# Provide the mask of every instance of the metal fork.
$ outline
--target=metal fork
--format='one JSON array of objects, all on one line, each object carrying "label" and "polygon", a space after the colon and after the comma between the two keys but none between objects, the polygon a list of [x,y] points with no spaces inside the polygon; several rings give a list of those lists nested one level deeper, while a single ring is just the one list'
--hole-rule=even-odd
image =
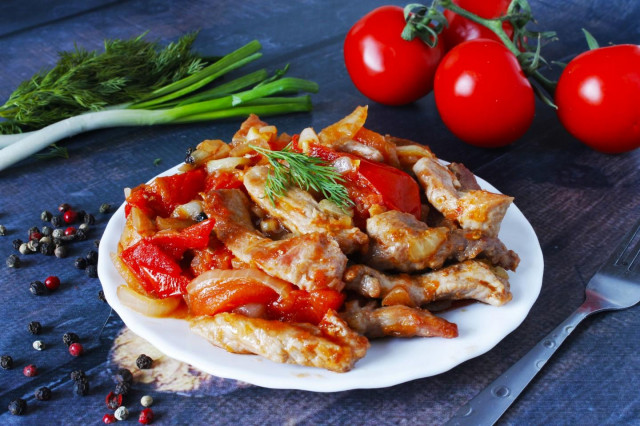
[{"label": "metal fork", "polygon": [[446,425],[493,425],[510,406],[580,322],[591,314],[604,311],[626,309],[640,302],[640,220],[631,232],[629,232],[607,261],[587,284],[585,301],[575,312],[553,330],[523,357],[481,392],[458,410]]}]

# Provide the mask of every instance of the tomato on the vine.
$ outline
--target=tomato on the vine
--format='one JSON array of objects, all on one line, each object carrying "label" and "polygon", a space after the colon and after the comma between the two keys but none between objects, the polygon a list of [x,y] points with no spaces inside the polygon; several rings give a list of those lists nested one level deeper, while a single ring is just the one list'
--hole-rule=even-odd
[{"label": "tomato on the vine", "polygon": [[[481,25],[459,15],[447,9],[444,13],[449,25],[442,31],[441,36],[445,44],[445,48],[448,50],[465,41],[482,38],[500,41],[499,37],[491,30]],[[452,0],[455,4],[468,11],[482,18],[489,19],[497,18],[505,15],[512,0]],[[513,39],[513,26],[508,22],[504,22],[502,27],[509,38]]]},{"label": "tomato on the vine", "polygon": [[582,53],[573,59],[564,70],[558,82],[555,94],[555,102],[558,108],[557,113],[562,125],[577,139],[596,150],[607,153],[620,153],[629,151],[640,147],[640,45],[618,45],[599,48]]},{"label": "tomato on the vine", "polygon": [[434,87],[435,102],[443,122],[457,137],[470,144],[482,147],[499,147],[508,145],[522,136],[530,126],[533,120],[535,105],[534,93],[530,83],[521,68],[515,56],[502,44],[493,40],[477,39],[462,43],[450,51],[442,61],[436,72]]},{"label": "tomato on the vine", "polygon": [[402,8],[397,6],[383,6],[372,11],[359,20],[347,34],[344,44],[344,57],[347,70],[353,82],[359,91],[372,100],[387,105],[401,105],[410,103],[424,96],[433,89],[433,80],[436,69],[444,53],[441,42],[432,48],[418,38],[408,41],[404,40],[401,35],[405,25],[405,21]]}]

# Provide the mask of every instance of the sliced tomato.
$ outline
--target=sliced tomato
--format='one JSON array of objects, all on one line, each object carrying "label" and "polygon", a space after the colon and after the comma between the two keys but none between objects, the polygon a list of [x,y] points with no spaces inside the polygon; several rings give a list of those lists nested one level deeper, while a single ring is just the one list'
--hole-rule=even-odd
[{"label": "sliced tomato", "polygon": [[389,209],[410,213],[419,219],[421,210],[420,189],[416,181],[407,173],[388,165],[367,160],[355,155],[334,151],[324,146],[316,144],[310,144],[308,155],[324,159],[329,162],[333,162],[342,157],[350,157],[357,166],[356,173],[347,173],[343,175],[347,182],[347,187],[353,200],[357,205],[357,209],[361,214],[372,205],[365,205],[375,200],[371,193],[381,196],[382,203]]},{"label": "sliced tomato", "polygon": [[328,289],[311,291],[299,290],[292,290],[285,298],[281,298],[274,302],[269,307],[270,315],[280,320],[289,322],[318,324],[329,309],[338,310],[344,301],[345,296],[340,292]]},{"label": "sliced tomato", "polygon": [[121,259],[133,272],[147,292],[161,298],[175,295],[184,294],[186,287],[189,282],[188,278],[182,274],[182,270],[177,261],[155,244],[148,239],[144,239],[126,249],[121,254]]},{"label": "sliced tomato", "polygon": [[186,250],[191,249],[203,249],[208,246],[211,233],[215,224],[215,219],[207,219],[203,221],[190,226],[179,231],[164,231],[156,233],[151,239],[154,244],[160,247],[166,252],[170,253],[176,259],[180,259]]}]

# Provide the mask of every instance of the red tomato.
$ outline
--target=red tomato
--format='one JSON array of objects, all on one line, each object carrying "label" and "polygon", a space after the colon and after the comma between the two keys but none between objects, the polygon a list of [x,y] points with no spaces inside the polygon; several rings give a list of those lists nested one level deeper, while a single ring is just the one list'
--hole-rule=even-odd
[{"label": "red tomato", "polygon": [[314,291],[296,290],[290,291],[286,299],[278,299],[269,306],[269,311],[272,316],[278,319],[288,322],[301,322],[305,323],[318,324],[329,309],[338,310],[342,304],[345,297],[342,293],[332,290],[327,289]]},{"label": "red tomato", "polygon": [[[482,38],[501,42],[494,32],[483,26],[458,15],[449,10],[445,10],[444,14],[449,24],[442,32],[441,36],[444,42],[446,49],[448,50],[465,41]],[[505,15],[512,0],[453,0],[453,3],[470,12],[483,18],[488,19],[497,18]],[[510,38],[513,38],[513,26],[508,22],[503,22],[503,29]]]},{"label": "red tomato", "polygon": [[190,294],[189,301],[189,310],[192,315],[214,315],[221,312],[229,312],[241,306],[249,304],[257,303],[265,305],[274,301],[278,298],[278,294],[274,290],[267,286],[256,282],[232,281],[219,283],[205,291],[198,292],[197,294]]},{"label": "red tomato", "polygon": [[424,96],[433,89],[433,80],[436,68],[444,53],[444,49],[440,43],[432,49],[418,38],[408,42],[401,37],[405,22],[402,8],[397,6],[383,6],[372,11],[359,20],[347,34],[344,44],[344,57],[347,70],[353,82],[359,91],[372,100],[387,105],[401,105],[410,103]]},{"label": "red tomato", "polygon": [[599,151],[607,153],[620,153],[629,151],[640,147],[640,45],[619,45],[600,48],[582,53],[572,60],[564,70],[558,82],[555,97],[558,117],[565,128],[580,141]]},{"label": "red tomato", "polygon": [[437,108],[444,123],[457,137],[472,145],[491,148],[505,146],[520,138],[530,126],[533,120],[535,105],[534,93],[516,58],[503,44],[491,40],[477,39],[459,44],[445,56],[436,73],[434,93]]}]

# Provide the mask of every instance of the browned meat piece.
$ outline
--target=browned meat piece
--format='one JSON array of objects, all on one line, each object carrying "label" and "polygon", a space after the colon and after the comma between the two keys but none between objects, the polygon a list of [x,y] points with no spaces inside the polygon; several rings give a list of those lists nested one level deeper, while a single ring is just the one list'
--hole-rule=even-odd
[{"label": "browned meat piece", "polygon": [[346,288],[367,297],[374,298],[382,298],[382,305],[390,305],[401,304],[414,307],[418,307],[434,301],[445,299],[455,300],[466,299],[473,299],[495,306],[499,306],[511,300],[512,296],[510,291],[507,273],[502,268],[490,266],[483,262],[470,260],[461,263],[452,265],[432,272],[420,275],[386,275],[372,268],[362,265],[355,265],[348,268],[344,276]]},{"label": "browned meat piece", "polygon": [[368,340],[349,329],[347,325],[334,311],[330,310],[317,327],[310,324],[291,324],[278,321],[247,317],[233,313],[222,313],[212,317],[208,316],[196,317],[191,322],[191,329],[215,345],[234,353],[251,353],[263,356],[275,362],[295,364],[323,368],[337,372],[348,372],[358,360],[364,357],[369,346]]},{"label": "browned meat piece", "polygon": [[357,132],[363,127],[367,117],[368,107],[358,106],[353,112],[337,122],[323,129],[318,135],[320,143],[333,149],[337,149],[347,141],[352,140]]},{"label": "browned meat piece", "polygon": [[461,163],[451,163],[448,167],[450,171],[454,174],[458,181],[460,185],[459,190],[463,191],[472,190],[481,190],[481,188],[477,182],[475,175]]},{"label": "browned meat piece", "polygon": [[461,191],[461,184],[454,174],[448,169],[440,164],[434,159],[424,157],[414,164],[413,170],[425,190],[428,201],[448,219],[457,221],[463,229],[478,230],[490,236],[498,236],[501,222],[514,198],[501,194],[497,194],[482,190],[471,190]]},{"label": "browned meat piece", "polygon": [[458,336],[457,325],[449,322],[432,314],[427,310],[400,305],[386,306],[377,308],[371,304],[360,307],[359,302],[354,300],[346,303],[345,310],[341,315],[353,330],[369,338],[377,338],[385,336],[404,337],[414,337],[412,336],[454,338]]},{"label": "browned meat piece", "polygon": [[244,184],[253,201],[271,216],[276,218],[289,230],[298,234],[306,234],[315,232],[335,238],[343,252],[347,254],[352,252],[366,249],[368,242],[368,236],[354,226],[351,217],[343,213],[337,208],[333,209],[323,208],[322,204],[317,202],[311,194],[293,185],[285,195],[276,199],[274,206],[265,194],[265,187],[269,169],[266,165],[250,169],[245,175]]},{"label": "browned meat piece", "polygon": [[491,263],[514,271],[519,263],[518,255],[507,249],[499,239],[483,235],[479,232],[456,229],[452,230],[446,227],[429,228],[424,222],[419,221],[411,214],[392,210],[379,214],[368,219],[366,226],[370,241],[370,250],[366,258],[366,263],[378,269],[384,270],[393,269],[405,272],[419,271],[428,268],[436,269],[441,267],[447,259],[455,259],[459,261],[478,257],[490,259]]},{"label": "browned meat piece", "polygon": [[334,239],[324,234],[311,233],[277,241],[270,240],[253,228],[248,208],[249,201],[240,190],[215,190],[206,194],[204,209],[208,216],[216,219],[215,231],[217,236],[236,257],[248,265],[256,266],[268,274],[292,283],[303,289],[309,290],[325,288],[330,288],[340,291],[344,285],[341,278],[346,266],[347,259]]}]

